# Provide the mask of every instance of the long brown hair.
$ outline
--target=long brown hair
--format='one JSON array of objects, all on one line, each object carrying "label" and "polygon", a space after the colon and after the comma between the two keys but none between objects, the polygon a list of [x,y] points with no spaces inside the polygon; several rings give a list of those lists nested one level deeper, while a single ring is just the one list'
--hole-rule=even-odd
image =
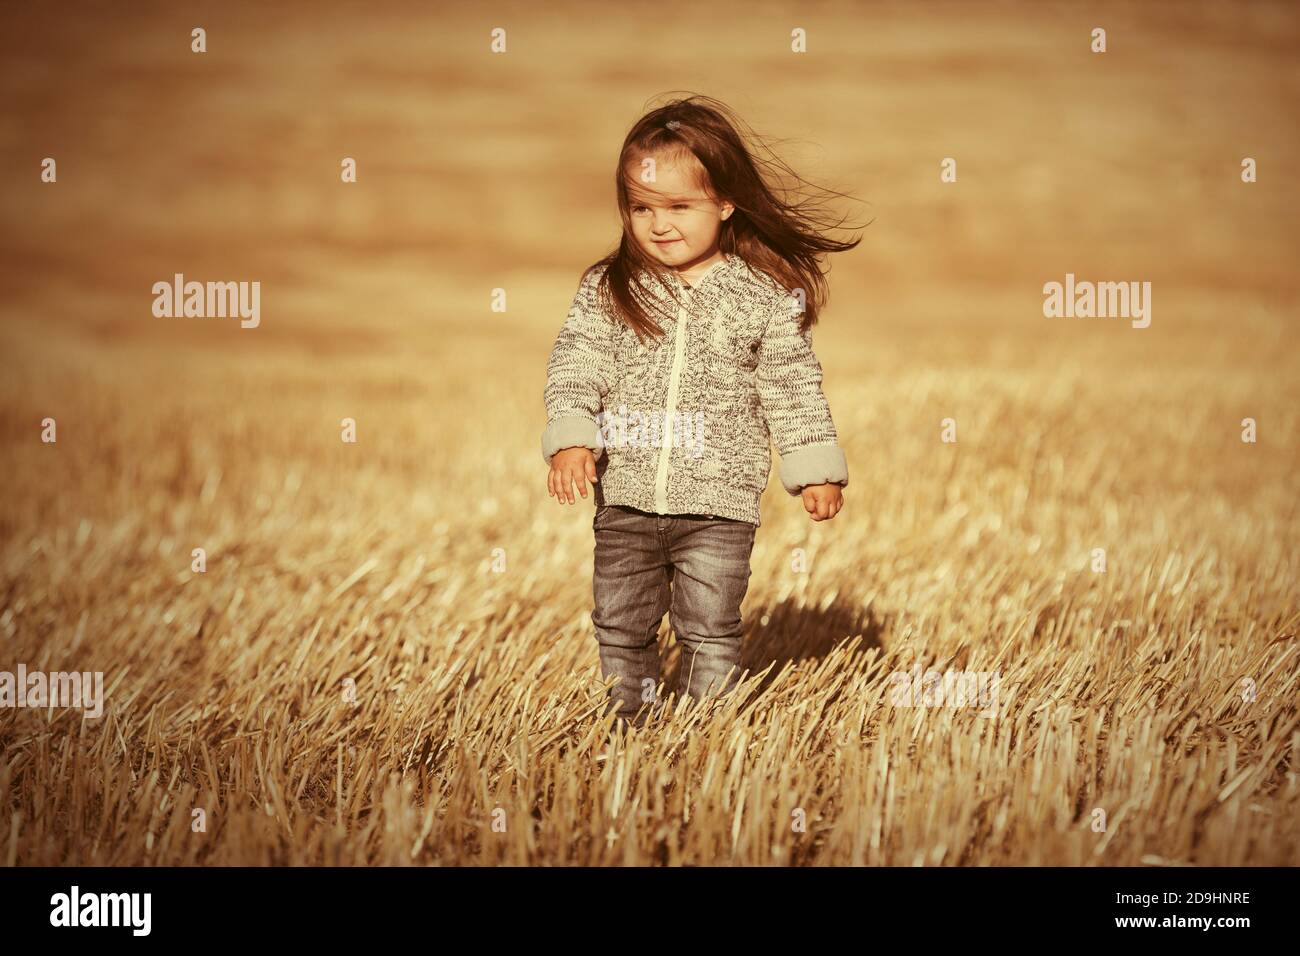
[{"label": "long brown hair", "polygon": [[[740,257],[753,270],[764,272],[789,291],[803,289],[805,309],[800,321],[801,331],[813,327],[829,294],[818,256],[855,248],[861,239],[843,242],[824,236],[824,231],[843,225],[822,209],[822,195],[846,195],[811,185],[780,160],[728,107],[710,96],[688,95],[647,112],[628,132],[618,158],[616,189],[623,230],[618,248],[589,268],[606,267],[599,288],[605,302],[612,303],[614,313],[641,338],[665,334],[647,307],[655,308],[655,300],[635,276],[644,269],[675,297],[675,289],[666,279],[669,270],[642,250],[632,234],[626,165],[653,154],[698,161],[699,188],[715,199],[732,203],[735,211],[720,223],[719,250]],[[750,143],[762,146],[772,159],[759,159]]]}]

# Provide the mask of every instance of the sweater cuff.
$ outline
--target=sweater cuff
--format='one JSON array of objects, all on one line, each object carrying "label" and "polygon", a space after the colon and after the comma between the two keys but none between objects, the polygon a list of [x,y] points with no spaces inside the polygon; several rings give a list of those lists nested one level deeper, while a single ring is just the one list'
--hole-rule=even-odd
[{"label": "sweater cuff", "polygon": [[796,497],[805,486],[829,483],[837,483],[843,486],[848,484],[847,460],[842,449],[838,444],[803,446],[781,457],[780,479],[787,492]]},{"label": "sweater cuff", "polygon": [[542,436],[542,451],[545,462],[549,466],[555,453],[561,449],[580,446],[591,448],[597,461],[603,452],[603,441],[597,424],[594,419],[586,416],[569,416],[556,418],[548,424]]}]

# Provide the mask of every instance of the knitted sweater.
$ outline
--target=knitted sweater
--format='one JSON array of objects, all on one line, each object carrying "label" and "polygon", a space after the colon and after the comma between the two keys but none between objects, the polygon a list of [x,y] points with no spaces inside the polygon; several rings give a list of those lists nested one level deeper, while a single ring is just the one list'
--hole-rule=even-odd
[{"label": "knitted sweater", "polygon": [[726,254],[689,287],[672,273],[681,307],[654,280],[646,283],[650,294],[668,310],[655,316],[666,335],[642,344],[632,329],[601,311],[596,290],[605,267],[597,267],[584,274],[549,358],[544,395],[547,419],[541,447],[547,464],[562,447],[587,446],[596,455],[595,505],[623,505],[654,513],[722,516],[761,525],[759,501],[771,473],[770,440],[781,454],[780,479],[787,492],[796,497],[807,484],[848,483],[847,465],[821,385],[822,371],[811,345],[811,331],[799,332],[797,299],[764,272],[752,270],[741,256]]}]

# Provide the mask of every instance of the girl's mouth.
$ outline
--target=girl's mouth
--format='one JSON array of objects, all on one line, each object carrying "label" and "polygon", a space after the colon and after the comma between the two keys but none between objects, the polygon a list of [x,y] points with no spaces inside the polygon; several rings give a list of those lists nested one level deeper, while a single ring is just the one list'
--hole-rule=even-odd
[{"label": "girl's mouth", "polygon": [[674,239],[670,240],[654,240],[655,243],[661,245],[666,245],[681,240]]}]

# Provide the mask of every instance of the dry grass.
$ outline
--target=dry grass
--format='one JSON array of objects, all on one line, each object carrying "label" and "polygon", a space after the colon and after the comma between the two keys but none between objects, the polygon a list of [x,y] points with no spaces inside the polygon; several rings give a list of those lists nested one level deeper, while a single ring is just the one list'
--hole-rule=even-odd
[{"label": "dry grass", "polygon": [[[798,75],[763,99],[744,84],[777,68],[755,20],[701,73],[611,59],[627,22],[591,21],[589,55],[557,56],[554,11],[514,16],[519,55],[508,83],[446,37],[479,36],[478,21],[445,24],[446,58],[433,67],[421,49],[438,23],[329,20],[305,47],[286,25],[231,20],[241,72],[214,58],[202,83],[140,83],[188,65],[159,51],[173,23],[152,18],[115,46],[89,47],[48,103],[15,99],[52,52],[10,36],[4,88],[24,130],[54,142],[68,179],[56,195],[6,184],[29,229],[4,241],[12,296],[3,305],[0,669],[104,671],[108,705],[98,722],[67,710],[0,710],[0,859],[11,864],[1293,864],[1300,860],[1296,454],[1300,404],[1295,347],[1294,93],[1260,94],[1294,78],[1296,14],[1267,6],[1210,28],[1211,9],[1141,17],[1115,7],[1111,73],[1080,93],[1079,64],[1050,46],[1080,29],[1070,16],[990,7],[974,68],[962,33],[938,33],[916,7],[818,13],[825,43],[872,37],[859,77]],[[841,515],[814,526],[773,480],[753,557],[742,693],[610,742],[591,627],[591,508],[562,510],[547,498],[539,446],[544,358],[584,265],[609,241],[608,165],[628,118],[649,94],[680,83],[732,100],[762,128],[814,140],[878,207],[866,243],[831,271],[832,304],[815,339],[852,476]],[[148,317],[148,284],[180,270],[196,278],[260,278],[266,288],[261,329]],[[1154,281],[1153,325],[1042,319],[1040,286],[1065,274]],[[999,712],[892,706],[887,674],[916,666],[1000,672]],[[109,128],[66,135],[97,95],[182,124],[174,152],[121,147]],[[372,157],[355,196],[311,179],[361,141]],[[1142,136],[1143,149],[1038,123],[1037,110]],[[1244,140],[1271,162],[1257,191],[1229,185]],[[966,156],[964,192],[937,192],[934,155]],[[481,97],[431,101],[422,85],[445,72]],[[1176,121],[1190,91],[1221,91],[1194,130]],[[282,84],[268,89],[252,65],[279,49]],[[184,127],[184,108],[227,118],[214,128]],[[523,155],[542,165],[547,190],[528,187]],[[509,288],[509,314],[485,310],[493,287]],[[43,417],[58,419],[58,444],[38,442]],[[338,440],[342,417],[358,420],[358,444]],[[1259,420],[1258,444],[1238,439],[1245,416]],[[956,419],[958,443],[939,442],[939,422]],[[6,160],[31,152],[6,129]],[[207,549],[207,573],[189,571],[194,547]],[[1106,572],[1091,570],[1091,549],[1106,549]],[[192,809],[206,810],[207,832],[191,831]],[[677,646],[664,624],[668,678]],[[800,90],[823,109],[797,109]]]}]

